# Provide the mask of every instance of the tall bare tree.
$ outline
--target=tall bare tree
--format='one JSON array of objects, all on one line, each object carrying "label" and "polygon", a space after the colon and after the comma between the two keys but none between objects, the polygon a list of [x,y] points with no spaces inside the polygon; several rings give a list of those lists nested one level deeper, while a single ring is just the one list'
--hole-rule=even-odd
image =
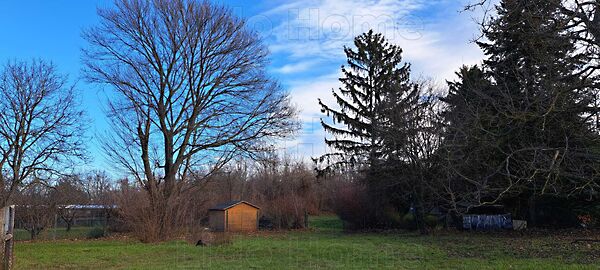
[{"label": "tall bare tree", "polygon": [[74,86],[67,85],[67,77],[59,74],[53,64],[38,60],[28,62],[11,62],[5,65],[0,73],[0,206],[4,206],[10,203],[12,195],[24,184],[31,182],[35,177],[42,178],[47,174],[57,172],[59,165],[63,166],[74,159],[83,157],[83,144],[82,140],[84,128],[81,120],[84,113],[78,107],[74,92]]},{"label": "tall bare tree", "polygon": [[155,232],[148,232],[148,241],[166,239],[173,224],[171,215],[177,208],[177,194],[185,191],[185,179],[191,173],[200,171],[210,174],[237,153],[254,151],[269,138],[289,135],[297,127],[294,118],[295,110],[290,106],[287,95],[266,72],[268,51],[257,34],[247,28],[244,20],[237,17],[227,8],[209,3],[190,0],[162,1],[118,0],[113,8],[99,10],[101,24],[84,32],[84,36],[91,45],[84,53],[87,78],[93,82],[111,85],[115,91],[114,98],[108,105],[108,114],[115,130],[104,147],[109,156],[132,174],[148,194],[148,206],[157,226]]},{"label": "tall bare tree", "polygon": [[83,186],[82,188],[91,204],[94,204],[108,206],[114,204],[113,199],[114,184],[107,174],[102,171],[94,171],[82,177],[81,181]]}]

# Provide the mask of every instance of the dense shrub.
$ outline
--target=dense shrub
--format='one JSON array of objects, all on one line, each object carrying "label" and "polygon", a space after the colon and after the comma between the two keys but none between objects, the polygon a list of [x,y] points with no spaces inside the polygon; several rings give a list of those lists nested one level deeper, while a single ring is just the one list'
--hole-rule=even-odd
[{"label": "dense shrub", "polygon": [[426,215],[424,219],[426,226],[430,228],[436,228],[439,224],[439,218],[433,215]]},{"label": "dense shrub", "polygon": [[138,186],[122,184],[121,188],[117,197],[118,209],[118,214],[121,224],[121,229],[132,233],[143,242],[153,242],[166,240],[183,235],[187,227],[195,225],[202,218],[197,213],[203,207],[195,207],[198,200],[198,193],[194,193],[195,189],[191,188],[185,192],[181,192],[176,196],[171,197],[177,202],[170,202],[167,206],[167,215],[163,218],[168,220],[166,228],[161,228],[160,216],[155,214],[149,205],[147,193],[142,191]]},{"label": "dense shrub", "polygon": [[408,213],[403,216],[401,225],[400,226],[401,228],[409,230],[414,230],[417,228],[414,216],[412,213]]},{"label": "dense shrub", "polygon": [[211,200],[211,204],[233,200],[246,200],[260,207],[261,218],[262,222],[259,221],[259,227],[268,229],[295,229],[304,228],[306,224],[306,216],[318,214],[320,210],[320,202],[324,201],[321,196],[330,194],[320,193],[324,190],[317,181],[314,171],[301,161],[293,161],[271,157],[254,164],[245,163],[232,165],[223,169],[211,177],[210,188],[215,196]]},{"label": "dense shrub", "polygon": [[294,229],[303,228],[305,225],[305,217],[308,211],[304,199],[294,194],[286,194],[288,195],[279,196],[271,200],[262,200],[262,207],[261,209],[266,217],[270,220],[274,229]]},{"label": "dense shrub", "polygon": [[[335,212],[344,223],[344,228],[348,230],[379,229],[393,229],[416,230],[417,226],[414,214],[405,205],[400,202],[393,203],[371,194],[364,185],[358,183],[348,182],[338,188],[335,198]],[[439,218],[434,215],[425,215],[424,222],[427,228],[436,228],[439,224]]]},{"label": "dense shrub", "polygon": [[364,187],[358,184],[348,183],[348,184],[340,188],[336,194],[336,198],[334,206],[335,213],[340,217],[344,223],[344,228],[352,230],[355,229],[364,229],[375,228],[377,221],[377,219],[374,213],[377,211],[372,205],[368,197]]}]

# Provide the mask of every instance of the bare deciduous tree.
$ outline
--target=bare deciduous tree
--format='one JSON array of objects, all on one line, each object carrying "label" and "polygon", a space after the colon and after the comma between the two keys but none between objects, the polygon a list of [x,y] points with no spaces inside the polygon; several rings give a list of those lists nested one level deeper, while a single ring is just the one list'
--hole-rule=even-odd
[{"label": "bare deciduous tree", "polygon": [[106,173],[101,171],[96,171],[90,173],[81,178],[82,184],[82,188],[86,195],[90,203],[95,204],[109,206],[114,203],[114,199],[112,195],[114,188],[113,183]]},{"label": "bare deciduous tree", "polygon": [[14,199],[17,204],[15,218],[16,226],[23,228],[29,232],[31,240],[36,239],[39,234],[45,229],[51,226],[52,222],[55,222],[56,204],[49,195],[49,188],[37,179],[34,183],[16,194]]},{"label": "bare deciduous tree", "polygon": [[266,75],[267,50],[256,33],[248,30],[245,21],[234,16],[230,10],[207,2],[189,1],[154,1],[122,0],[116,2],[115,8],[99,10],[101,24],[85,32],[84,36],[91,45],[83,54],[89,81],[110,85],[115,91],[115,97],[109,104],[109,114],[114,128],[104,147],[111,158],[131,173],[148,194],[148,206],[157,228],[155,232],[148,232],[149,241],[165,239],[173,225],[171,215],[177,208],[177,194],[184,192],[185,180],[192,172],[202,171],[210,173],[241,151],[248,152],[253,150],[268,138],[289,135],[296,127],[294,109],[290,107],[287,96],[275,81]]},{"label": "bare deciduous tree", "polygon": [[27,183],[36,176],[56,172],[60,165],[64,165],[76,158],[83,157],[82,139],[84,130],[82,123],[83,112],[78,109],[73,86],[68,86],[66,76],[58,74],[54,65],[40,60],[35,60],[29,63],[23,62],[13,62],[6,64],[0,74],[0,170],[0,206],[4,206],[10,203],[11,197],[22,185]]},{"label": "bare deciduous tree", "polygon": [[441,103],[439,99],[440,91],[432,82],[427,80],[415,85],[414,92],[392,96],[386,104],[388,120],[382,133],[386,147],[387,161],[381,168],[381,172],[376,173],[392,180],[385,188],[395,190],[394,194],[411,205],[417,228],[426,235],[429,231],[425,223],[425,217],[431,210],[439,199],[439,184],[436,180],[439,176],[440,168],[437,156],[442,140],[440,122]]},{"label": "bare deciduous tree", "polygon": [[82,179],[83,183],[83,189],[90,203],[101,206],[104,218],[105,218],[104,223],[105,229],[111,224],[116,208],[116,189],[114,183],[105,172],[100,171],[96,171],[87,175]]},{"label": "bare deciduous tree", "polygon": [[66,226],[66,231],[70,231],[75,220],[76,210],[72,205],[85,204],[89,201],[83,188],[82,182],[79,176],[75,175],[61,178],[50,192],[49,196],[50,196],[52,202],[56,204],[56,212],[59,218],[65,222]]}]

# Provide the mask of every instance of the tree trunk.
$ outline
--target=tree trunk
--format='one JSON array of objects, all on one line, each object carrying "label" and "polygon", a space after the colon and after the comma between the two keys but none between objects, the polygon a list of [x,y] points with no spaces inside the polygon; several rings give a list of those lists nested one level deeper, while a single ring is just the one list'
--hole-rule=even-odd
[{"label": "tree trunk", "polygon": [[171,231],[168,212],[168,202],[169,198],[166,198],[164,193],[155,193],[149,192],[150,200],[150,210],[152,214],[151,219],[151,224],[146,224],[147,236],[146,241],[150,242],[163,241],[168,239],[170,231]]},{"label": "tree trunk", "polygon": [[429,234],[429,231],[425,222],[424,213],[424,208],[422,203],[419,199],[415,199],[415,206],[414,211],[415,221],[420,234],[425,235]]},{"label": "tree trunk", "polygon": [[528,215],[529,219],[528,222],[530,227],[535,227],[537,226],[536,213],[537,213],[536,206],[536,198],[535,194],[531,194],[529,199],[528,208]]},{"label": "tree trunk", "polygon": [[424,219],[425,212],[422,199],[419,188],[418,184],[414,185],[413,186],[412,198],[414,210],[414,215],[415,221],[417,228],[422,235],[425,235],[429,233],[427,227],[425,223],[425,217]]},{"label": "tree trunk", "polygon": [[415,221],[420,234],[425,235],[429,234],[429,231],[425,222],[425,209],[424,205],[423,196],[424,191],[422,186],[424,182],[422,174],[419,177],[419,182],[413,184],[413,193],[414,213]]}]

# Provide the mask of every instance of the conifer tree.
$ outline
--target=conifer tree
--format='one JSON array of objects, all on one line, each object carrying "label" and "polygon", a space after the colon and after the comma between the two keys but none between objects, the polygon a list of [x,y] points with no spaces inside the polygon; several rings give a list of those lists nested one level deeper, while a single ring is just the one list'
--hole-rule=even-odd
[{"label": "conifer tree", "polygon": [[375,165],[383,159],[382,129],[385,122],[384,105],[389,98],[402,92],[408,92],[414,89],[414,85],[409,81],[410,66],[402,61],[402,50],[399,46],[388,43],[382,34],[375,34],[372,30],[355,38],[354,43],[356,49],[345,47],[344,51],[347,57],[347,66],[342,66],[343,77],[339,79],[342,85],[337,91],[333,90],[333,95],[339,108],[326,104],[319,100],[322,112],[333,119],[331,123],[321,120],[324,130],[332,136],[324,140],[333,151],[316,159],[317,163],[324,164],[323,172],[334,168],[355,169],[363,170]]},{"label": "conifer tree", "polygon": [[421,86],[410,81],[410,65],[402,62],[402,50],[399,46],[391,44],[381,35],[370,31],[355,38],[355,49],[345,48],[348,66],[342,66],[343,77],[339,80],[343,86],[333,93],[338,109],[319,101],[323,112],[332,117],[333,123],[322,121],[323,128],[331,136],[324,141],[334,151],[315,160],[326,165],[321,172],[337,169],[354,170],[358,172],[364,186],[371,210],[368,224],[360,225],[365,226],[388,227],[395,223],[389,214],[407,211],[411,205],[419,205],[416,217],[421,232],[426,233],[423,220],[423,194],[426,188],[415,188],[423,178],[419,171],[415,170],[417,161],[421,156],[416,149],[425,149],[414,145],[421,143],[418,129],[425,118],[421,118],[425,102],[421,102]]},{"label": "conifer tree", "polygon": [[[471,124],[467,129],[451,120],[449,130],[455,134],[464,134],[465,141],[461,147],[449,147],[456,158],[456,152],[483,154],[475,157],[478,161],[470,164],[484,166],[452,166],[461,182],[477,187],[471,194],[462,189],[464,197],[472,197],[479,203],[493,203],[503,199],[528,197],[529,212],[521,215],[534,218],[536,196],[550,194],[564,197],[593,191],[597,177],[598,137],[593,131],[588,119],[597,113],[597,108],[592,104],[593,96],[590,86],[590,77],[580,72],[585,65],[586,56],[577,50],[572,32],[565,31],[570,19],[562,13],[560,0],[503,0],[497,8],[498,14],[482,32],[488,41],[478,43],[487,56],[483,66],[484,74],[477,75],[484,84],[469,82],[468,74],[463,72],[462,82],[450,84],[450,95],[446,100],[449,104],[449,116],[463,114],[462,125]],[[460,136],[448,136],[447,141]]]},{"label": "conifer tree", "polygon": [[560,11],[561,0],[504,0],[499,9],[499,17],[493,22],[490,29],[484,32],[491,43],[479,43],[488,57],[485,63],[501,97],[498,101],[503,109],[499,124],[503,130],[503,140],[507,142],[502,149],[509,158],[505,174],[514,180],[524,182],[520,190],[533,195],[548,193],[568,194],[571,189],[581,186],[575,182],[567,182],[580,166],[589,161],[580,159],[580,155],[597,145],[597,136],[591,132],[591,126],[586,120],[589,115],[597,113],[597,109],[591,104],[593,97],[587,77],[582,77],[579,71],[584,65],[585,55],[578,53],[571,32],[562,31],[571,19]]},{"label": "conifer tree", "polygon": [[447,96],[441,99],[447,106],[442,114],[445,125],[443,135],[444,141],[440,150],[439,154],[444,162],[443,167],[453,181],[446,182],[446,189],[452,192],[452,210],[459,212],[465,209],[456,209],[456,205],[477,205],[487,196],[486,192],[490,189],[488,179],[494,177],[498,167],[502,162],[502,153],[496,147],[496,142],[498,138],[498,112],[496,90],[483,70],[478,66],[464,67],[457,73],[459,80],[455,82],[448,82],[449,88]]}]

